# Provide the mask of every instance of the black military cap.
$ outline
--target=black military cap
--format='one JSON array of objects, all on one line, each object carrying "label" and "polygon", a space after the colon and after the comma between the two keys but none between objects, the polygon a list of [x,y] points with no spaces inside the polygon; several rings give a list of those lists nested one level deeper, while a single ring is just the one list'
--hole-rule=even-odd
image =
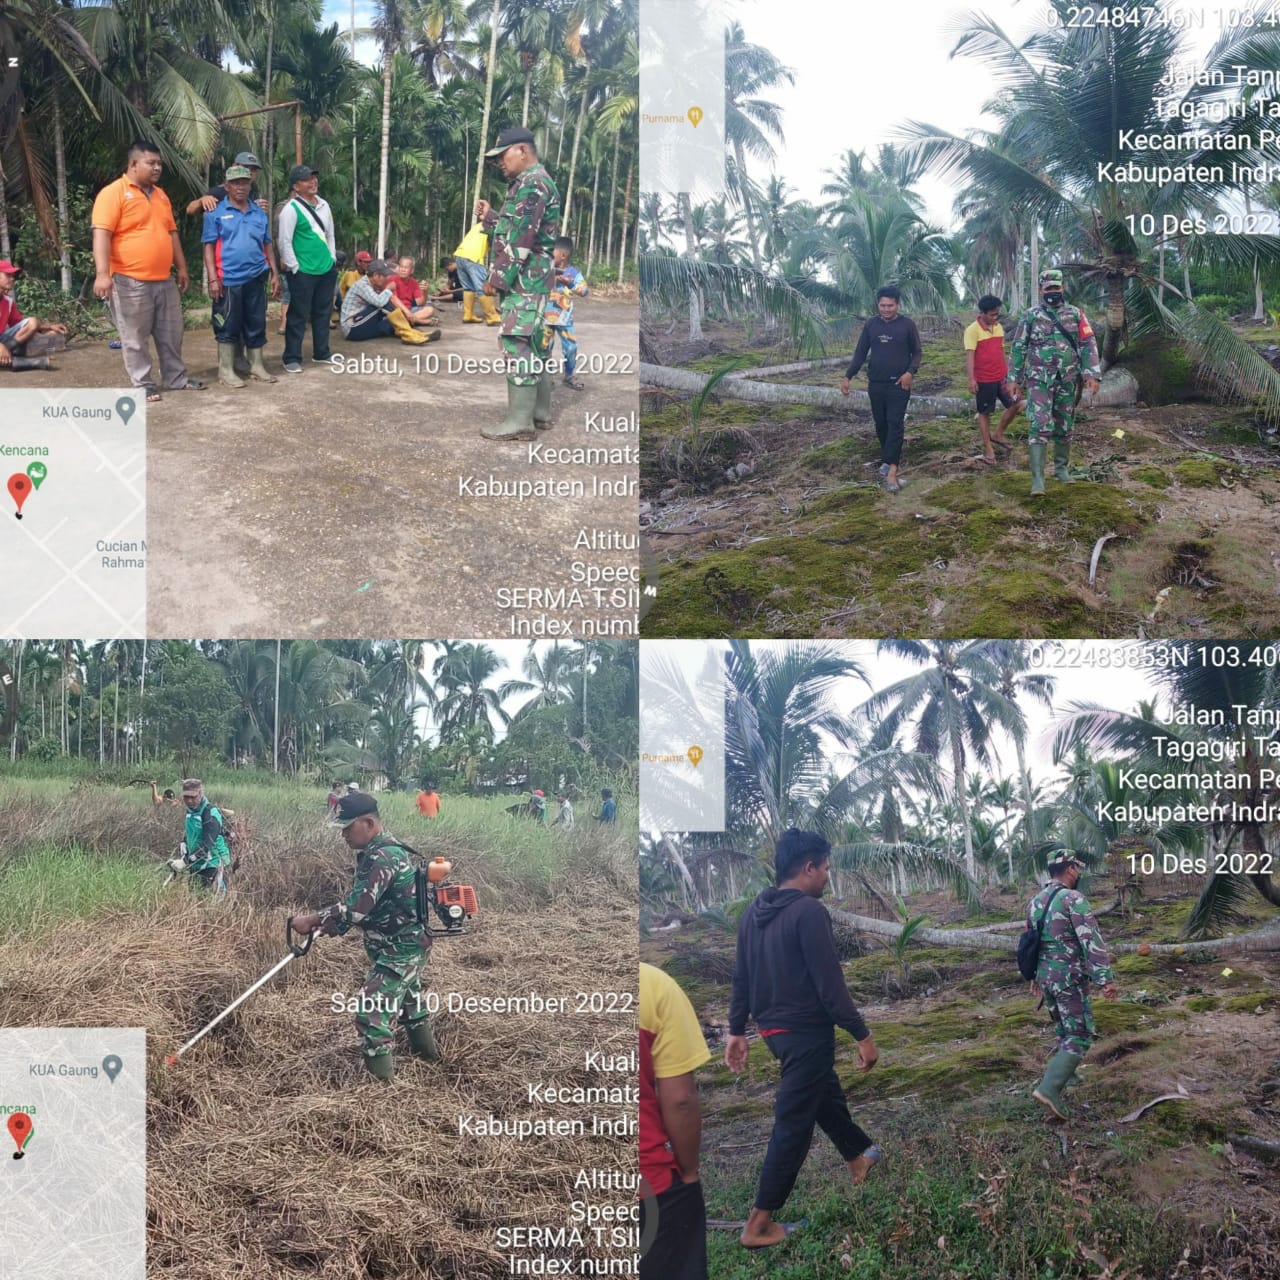
[{"label": "black military cap", "polygon": [[288,180],[290,187],[300,181],[306,180],[314,176],[319,176],[315,170],[305,165],[295,165],[290,171]]},{"label": "black military cap", "polygon": [[534,134],[528,128],[517,126],[506,129],[499,133],[494,148],[486,152],[486,156],[491,158],[500,155],[509,147],[520,144],[535,145]]},{"label": "black military cap", "polygon": [[342,797],[338,802],[336,815],[329,825],[344,828],[361,817],[378,816],[378,806],[374,797],[362,792],[356,792]]}]

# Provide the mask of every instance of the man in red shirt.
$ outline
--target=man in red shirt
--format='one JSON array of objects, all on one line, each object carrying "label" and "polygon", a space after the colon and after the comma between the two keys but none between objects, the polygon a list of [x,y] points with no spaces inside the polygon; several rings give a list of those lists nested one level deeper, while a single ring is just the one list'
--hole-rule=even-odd
[{"label": "man in red shirt", "polygon": [[648,1241],[639,1263],[640,1280],[707,1280],[706,1211],[699,1175],[701,1117],[693,1071],[710,1060],[697,1016],[684,992],[670,976],[652,965],[639,964],[639,1049],[640,1059],[639,1153],[642,1241]]},{"label": "man in red shirt", "polygon": [[28,347],[38,334],[65,335],[67,330],[65,325],[41,321],[35,317],[24,317],[12,295],[21,268],[6,260],[0,260],[0,369],[15,371],[52,368],[46,352],[54,346],[47,345],[42,353]]},{"label": "man in red shirt", "polygon": [[398,260],[396,274],[388,279],[394,295],[413,324],[424,325],[430,321],[435,313],[435,308],[426,303],[420,283],[413,277],[414,259],[410,257],[402,257]]},{"label": "man in red shirt", "polygon": [[[996,460],[993,445],[1008,453],[1010,446],[1005,436],[1006,429],[1022,407],[1022,402],[1010,394],[1007,384],[1008,366],[1004,351],[1004,331],[1000,322],[1001,300],[993,295],[986,295],[978,300],[978,317],[964,332],[964,343],[970,392],[976,396],[977,419],[982,437],[985,463],[994,465]],[[1006,408],[992,436],[990,429],[990,416],[998,400]]]}]

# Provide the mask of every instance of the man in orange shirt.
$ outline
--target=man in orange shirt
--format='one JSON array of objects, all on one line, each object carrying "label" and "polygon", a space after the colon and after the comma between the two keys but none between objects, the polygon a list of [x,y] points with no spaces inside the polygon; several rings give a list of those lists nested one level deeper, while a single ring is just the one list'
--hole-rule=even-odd
[{"label": "man in orange shirt", "polygon": [[[126,173],[97,194],[92,215],[95,270],[94,294],[106,302],[121,339],[125,366],[133,386],[145,391],[148,402],[161,398],[153,377],[149,340],[154,339],[160,367],[160,384],[165,390],[204,389],[205,383],[189,377],[182,359],[183,315],[180,293],[189,287],[189,275],[168,196],[157,186],[163,165],[156,144],[139,140],[130,145]],[[170,272],[176,267],[176,285]]]},{"label": "man in orange shirt", "polygon": [[419,812],[423,817],[433,819],[439,816],[441,805],[441,797],[432,785],[419,792],[416,799]]}]

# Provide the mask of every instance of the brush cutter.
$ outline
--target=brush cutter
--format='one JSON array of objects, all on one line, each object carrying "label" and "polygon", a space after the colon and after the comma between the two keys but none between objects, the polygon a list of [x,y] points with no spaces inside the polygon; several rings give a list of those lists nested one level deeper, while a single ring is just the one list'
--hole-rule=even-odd
[{"label": "brush cutter", "polygon": [[[456,936],[467,932],[468,921],[477,914],[478,906],[475,890],[471,885],[452,885],[443,883],[454,865],[445,858],[436,856],[424,866],[417,867],[418,916],[420,921],[432,936]],[[444,927],[435,927],[432,921],[433,914]]]},{"label": "brush cutter", "polygon": [[165,1058],[165,1066],[173,1066],[180,1056],[194,1045],[255,992],[295,959],[306,955],[312,944],[315,934],[307,934],[301,942],[295,942],[291,916],[286,922],[286,941],[290,951],[283,958],[213,1019],[175,1053]]}]

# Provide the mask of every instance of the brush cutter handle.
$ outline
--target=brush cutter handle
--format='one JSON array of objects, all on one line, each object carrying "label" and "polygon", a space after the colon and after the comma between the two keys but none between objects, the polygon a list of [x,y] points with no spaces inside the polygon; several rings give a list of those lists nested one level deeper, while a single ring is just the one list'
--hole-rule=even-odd
[{"label": "brush cutter handle", "polygon": [[306,955],[312,944],[315,934],[296,935],[304,939],[300,944],[294,941],[293,917],[286,917],[286,942],[292,954],[299,957]]}]

